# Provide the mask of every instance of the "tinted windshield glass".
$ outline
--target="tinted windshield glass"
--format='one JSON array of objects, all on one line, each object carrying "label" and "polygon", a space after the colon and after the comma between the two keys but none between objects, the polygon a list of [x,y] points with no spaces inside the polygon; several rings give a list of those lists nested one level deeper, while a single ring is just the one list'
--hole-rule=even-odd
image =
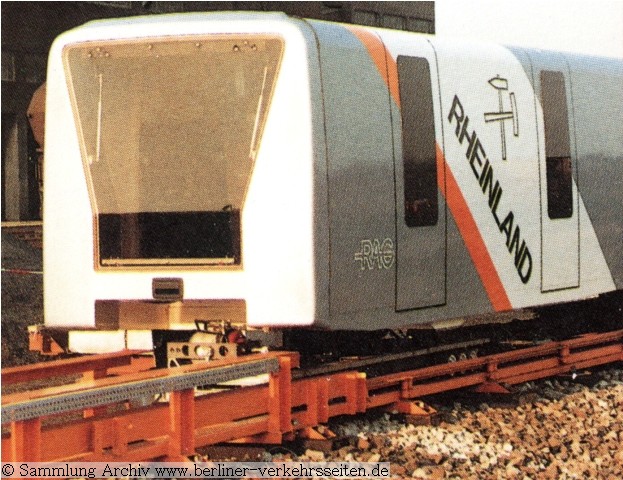
[{"label": "tinted windshield glass", "polygon": [[217,36],[209,38],[76,45],[66,49],[66,59],[85,162],[88,168],[98,222],[100,260],[102,264],[169,263],[240,263],[240,215],[284,46],[278,37]]}]

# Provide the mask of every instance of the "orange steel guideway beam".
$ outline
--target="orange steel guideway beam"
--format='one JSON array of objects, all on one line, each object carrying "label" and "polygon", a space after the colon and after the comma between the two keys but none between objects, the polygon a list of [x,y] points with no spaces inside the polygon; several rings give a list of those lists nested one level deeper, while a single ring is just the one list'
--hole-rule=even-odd
[{"label": "orange steel guideway beam", "polygon": [[[374,391],[384,391],[370,402],[370,406],[380,406],[395,401],[415,398],[450,390],[467,387],[512,385],[581,369],[623,360],[623,330],[599,334],[588,334],[569,340],[558,342],[551,342],[541,345],[488,356],[387,375],[369,380],[368,385],[369,392],[374,398]],[[400,385],[399,392],[386,390]]]},{"label": "orange steel guideway beam", "polygon": [[121,372],[128,371],[117,367],[129,367],[134,364],[136,368],[150,368],[153,364],[153,359],[139,359],[140,355],[148,352],[136,350],[128,350],[114,353],[45,362],[37,364],[6,368],[2,369],[2,386],[45,379],[52,377],[80,374],[86,377],[99,378],[106,376],[111,371]]},{"label": "orange steel guideway beam", "polygon": [[[381,407],[403,411],[412,399],[433,393],[477,385],[509,385],[617,361],[623,361],[623,330],[604,334],[588,335],[562,342],[553,342],[538,346],[485,357],[429,367],[367,379],[364,373],[352,371],[293,380],[290,369],[298,367],[298,354],[274,353],[241,357],[229,362],[218,361],[166,370],[153,370],[111,378],[103,378],[68,386],[3,396],[2,405],[5,410],[57,398],[97,394],[105,401],[110,391],[149,391],[151,384],[173,381],[166,400],[153,401],[153,395],[134,397],[133,401],[117,399],[113,409],[102,410],[100,402],[85,409],[97,407],[93,415],[85,419],[80,408],[75,416],[52,421],[49,416],[30,418],[2,419],[11,428],[2,435],[2,461],[142,461],[156,459],[181,459],[193,454],[197,448],[221,442],[242,441],[276,443],[324,423],[334,416],[360,413],[372,408]],[[248,368],[261,364],[268,373],[268,381],[254,386],[224,389],[211,393],[196,390],[193,384],[183,382],[198,375],[219,375],[233,368]]]}]

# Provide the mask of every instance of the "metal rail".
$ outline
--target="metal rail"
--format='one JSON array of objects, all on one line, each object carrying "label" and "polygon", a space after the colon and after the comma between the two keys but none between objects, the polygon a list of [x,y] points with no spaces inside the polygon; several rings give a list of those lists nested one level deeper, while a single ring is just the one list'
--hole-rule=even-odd
[{"label": "metal rail", "polygon": [[27,227],[42,228],[43,223],[40,219],[35,221],[2,221],[0,224],[1,228],[22,228]]},{"label": "metal rail", "polygon": [[[471,386],[493,390],[502,390],[512,384],[623,360],[623,330],[601,334],[587,335],[563,342],[555,342],[494,355],[370,378],[358,371],[341,372],[305,378],[293,378],[291,369],[299,366],[296,354],[273,354],[244,357],[228,362],[214,362],[171,370],[154,370],[111,378],[104,378],[72,386],[2,396],[3,421],[10,427],[2,436],[2,461],[141,461],[165,457],[174,459],[193,454],[198,447],[233,440],[266,443],[278,443],[338,415],[355,414],[378,406],[407,413],[412,400],[429,394]],[[253,375],[260,372],[268,373],[268,383],[211,392],[198,391],[196,386],[218,383],[240,376]],[[73,399],[62,411],[76,408],[84,417],[48,420],[48,415],[57,412],[56,405],[61,400]],[[168,390],[168,401],[155,402],[150,405],[133,406],[127,400],[151,395]],[[111,403],[122,408],[104,411],[100,407]]]},{"label": "metal rail", "polygon": [[8,232],[20,238],[36,248],[42,248],[42,235],[43,221],[9,221],[7,222],[1,222],[1,227],[4,232]]},{"label": "metal rail", "polygon": [[3,424],[80,410],[89,409],[122,402],[136,400],[143,401],[144,399],[171,392],[192,389],[203,386],[216,385],[231,381],[260,375],[277,371],[279,367],[276,357],[268,359],[223,366],[206,370],[194,371],[190,370],[167,372],[160,378],[146,378],[140,377],[133,381],[120,383],[117,379],[110,385],[95,385],[87,390],[64,392],[64,388],[55,395],[49,390],[44,398],[24,398],[23,394],[15,394],[8,400],[8,404],[2,408],[1,417]]}]

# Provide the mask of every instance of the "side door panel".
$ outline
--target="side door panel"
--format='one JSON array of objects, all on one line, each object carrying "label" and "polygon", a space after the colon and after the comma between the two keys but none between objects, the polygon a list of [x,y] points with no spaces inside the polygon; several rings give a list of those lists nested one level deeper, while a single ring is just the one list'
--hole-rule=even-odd
[{"label": "side door panel", "polygon": [[446,274],[447,252],[446,205],[442,193],[445,182],[445,166],[441,149],[436,140],[442,132],[435,51],[429,42],[423,40],[402,49],[397,47],[397,66],[400,103],[392,112],[396,198],[396,310],[401,311],[446,305]]},{"label": "side door panel", "polygon": [[534,80],[541,109],[537,114],[537,120],[542,137],[539,147],[541,205],[541,292],[547,292],[580,287],[580,269],[579,202],[577,183],[577,159],[575,141],[573,112],[571,98],[572,89],[568,65],[560,54],[532,54]]},{"label": "side door panel", "polygon": [[329,251],[330,287],[329,297],[332,328],[357,329],[377,329],[372,319],[368,324],[359,323],[355,314],[382,308],[392,308],[394,301],[394,211],[392,137],[389,98],[382,45],[377,35],[363,29],[310,21],[318,38],[324,108],[327,152],[327,180],[330,247]]}]

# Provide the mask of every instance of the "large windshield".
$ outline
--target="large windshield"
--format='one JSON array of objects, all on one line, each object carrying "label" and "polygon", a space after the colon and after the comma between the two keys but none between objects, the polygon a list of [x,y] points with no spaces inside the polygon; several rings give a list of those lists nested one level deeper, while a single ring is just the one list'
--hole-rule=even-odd
[{"label": "large windshield", "polygon": [[68,47],[65,56],[84,159],[88,169],[96,214],[100,265],[155,264],[240,264],[240,215],[284,47],[281,39],[267,36],[216,36],[211,37],[83,44]]}]

